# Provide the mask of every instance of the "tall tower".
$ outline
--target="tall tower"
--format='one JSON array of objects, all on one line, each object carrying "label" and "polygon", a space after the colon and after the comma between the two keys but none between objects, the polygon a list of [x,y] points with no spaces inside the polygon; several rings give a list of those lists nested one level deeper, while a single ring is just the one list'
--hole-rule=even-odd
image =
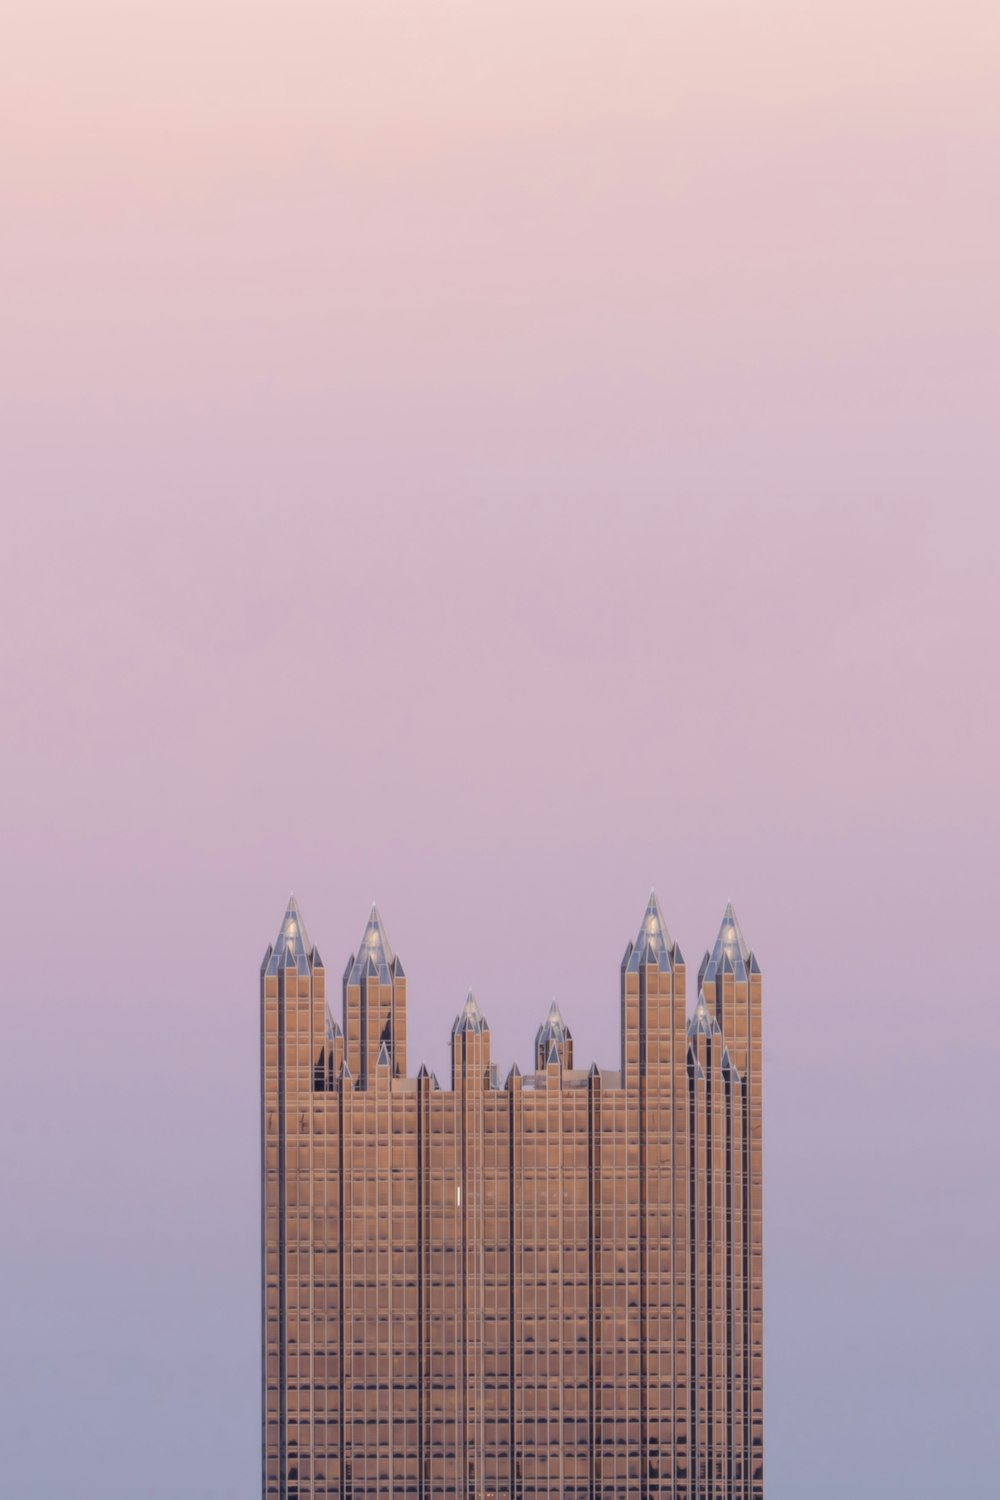
[{"label": "tall tower", "polygon": [[[692,1119],[698,1102],[704,1105],[697,1118],[702,1131],[692,1175],[706,1201],[706,1212],[719,1211],[712,1195],[723,1182],[725,1220],[729,1227],[725,1242],[726,1265],[720,1266],[717,1234],[707,1245],[701,1291],[719,1318],[724,1297],[725,1342],[705,1345],[699,1376],[698,1401],[704,1406],[705,1416],[699,1457],[717,1488],[704,1491],[741,1500],[763,1500],[763,1233],[761,972],[755,954],[748,948],[731,903],[726,908],[714,946],[703,958],[699,975],[699,1031],[692,1036],[692,1066],[705,1077],[692,1083]],[[710,1017],[720,1036],[717,1045],[707,1046],[701,1012]],[[711,1358],[727,1358],[728,1379],[721,1384],[712,1372]],[[719,1425],[723,1393],[725,1397],[725,1442]]]},{"label": "tall tower", "polygon": [[324,967],[292,898],[261,968],[263,1494],[266,1500],[438,1500],[536,1500],[762,1500],[762,1271],[760,1251],[760,973],[730,906],[702,967],[693,1017],[686,1016],[684,959],[652,894],[620,972],[620,1067],[575,1067],[572,1032],[554,1001],[534,1038],[534,1070],[523,1075],[515,1064],[501,1086],[486,1017],[470,991],[451,1031],[451,1088],[443,1089],[424,1065],[410,1078],[406,1061],[406,978],[375,906],[343,978],[343,1025],[327,1010]]}]

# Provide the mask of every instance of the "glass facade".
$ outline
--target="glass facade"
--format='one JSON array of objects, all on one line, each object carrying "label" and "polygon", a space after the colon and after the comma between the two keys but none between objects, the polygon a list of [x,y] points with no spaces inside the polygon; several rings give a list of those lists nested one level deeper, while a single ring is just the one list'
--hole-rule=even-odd
[{"label": "glass facade", "polygon": [[497,1078],[488,1024],[471,994],[453,1027],[451,1089],[422,1068],[410,1078],[406,1058],[406,977],[375,908],[344,974],[342,1026],[328,1012],[325,970],[292,899],[261,972],[262,1152],[263,1490],[266,1500],[372,1500],[376,1497],[669,1497],[673,1500],[760,1500],[763,1494],[761,1148],[761,978],[731,907],[700,969],[698,1003],[687,1018],[685,962],[653,896],[621,965],[621,1059],[617,1070],[574,1068],[571,1033],[554,1003],[535,1038],[534,1072]]}]

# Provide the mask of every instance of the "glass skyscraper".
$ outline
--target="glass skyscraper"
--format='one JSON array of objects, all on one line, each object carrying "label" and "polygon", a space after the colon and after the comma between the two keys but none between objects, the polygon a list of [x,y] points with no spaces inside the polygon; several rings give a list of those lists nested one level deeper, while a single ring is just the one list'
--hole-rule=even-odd
[{"label": "glass skyscraper", "polygon": [[575,1067],[571,1030],[554,1004],[536,1034],[532,1071],[498,1076],[487,1022],[471,993],[452,1028],[450,1089],[423,1067],[411,1078],[407,1070],[406,977],[375,908],[344,974],[342,1024],[327,1007],[326,970],[292,898],[261,971],[262,1145],[263,1491],[266,1500],[372,1500],[376,1497],[669,1497],[673,1500],[761,1500],[763,1493],[761,1047],[761,975],[730,905],[699,970],[696,1005],[687,1016],[685,963],[653,895],[621,964],[619,1067]]}]

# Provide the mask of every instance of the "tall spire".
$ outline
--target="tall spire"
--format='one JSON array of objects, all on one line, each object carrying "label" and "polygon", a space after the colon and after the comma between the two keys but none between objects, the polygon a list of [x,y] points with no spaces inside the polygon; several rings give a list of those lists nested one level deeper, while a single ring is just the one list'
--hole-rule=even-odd
[{"label": "tall spire", "polygon": [[360,984],[366,975],[377,977],[379,984],[390,984],[392,979],[391,970],[394,960],[394,955],[388,940],[377,906],[373,903],[367,924],[357,954],[352,961],[347,977],[347,984]]},{"label": "tall spire", "polygon": [[536,1033],[535,1040],[535,1050],[536,1068],[540,1070],[547,1065],[552,1046],[557,1049],[564,1067],[568,1068],[572,1067],[572,1034],[562,1015],[557,1003],[553,998],[545,1020]]},{"label": "tall spire", "polygon": [[553,1040],[559,1043],[571,1034],[563,1018],[557,1002],[553,999],[550,1005],[545,1021],[536,1035],[536,1042]]},{"label": "tall spire", "polygon": [[312,949],[294,894],[289,897],[287,908],[274,943],[266,960],[265,971],[266,975],[275,975],[285,968],[295,967],[298,973],[309,973],[309,960]]},{"label": "tall spire", "polygon": [[468,1032],[481,1033],[489,1030],[488,1024],[483,1016],[472,990],[470,989],[462,1012],[456,1019],[452,1029],[454,1034]]},{"label": "tall spire", "polygon": [[731,902],[726,907],[717,939],[707,962],[703,967],[703,980],[713,982],[720,973],[731,972],[737,979],[746,980],[750,953]]},{"label": "tall spire", "polygon": [[663,970],[669,970],[683,960],[678,947],[672,938],[664,920],[655,892],[651,892],[637,938],[626,955],[625,966],[628,970],[635,971],[652,964]]}]

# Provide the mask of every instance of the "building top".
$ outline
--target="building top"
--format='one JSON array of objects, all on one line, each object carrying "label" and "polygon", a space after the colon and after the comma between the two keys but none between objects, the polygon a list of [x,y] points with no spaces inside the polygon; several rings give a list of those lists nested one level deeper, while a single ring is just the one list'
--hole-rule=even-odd
[{"label": "building top", "polygon": [[[726,975],[745,981],[761,972],[755,956],[748,946],[731,902],[727,904],[713,950],[706,952],[700,968],[697,1003],[686,1028],[687,1039],[721,1035],[714,1002],[707,1003],[702,988]],[[545,1087],[545,1069],[559,1063],[563,1086],[584,1086],[591,1073],[573,1068],[572,1034],[554,999],[535,1037],[535,1072],[522,1081],[525,1088]],[[377,907],[373,903],[357,955],[352,955],[345,973],[345,985],[359,985],[369,980],[380,986],[393,986],[403,975],[402,966],[391,947]],[[276,976],[290,968],[307,977],[323,966],[317,949],[311,943],[295,898],[291,895],[274,944],[268,947],[262,965],[262,975]],[[683,957],[664,920],[655,892],[651,892],[635,942],[627,947],[622,970],[636,972],[650,965],[669,972],[683,964]],[[463,1008],[453,1023],[452,1034],[488,1035],[490,1028],[471,989]],[[324,1006],[325,1042],[339,1042],[345,1035],[329,1008]],[[612,1089],[624,1086],[621,1072],[600,1069],[601,1085]],[[375,1067],[392,1067],[391,1047],[381,1046]],[[351,1079],[346,1043],[342,1078]],[[733,1059],[727,1051],[723,1065],[737,1076]],[[490,1086],[499,1088],[499,1075],[496,1071]],[[358,1058],[352,1053],[350,1059],[357,1072]],[[345,995],[345,1005],[357,1002]],[[384,1045],[388,1030],[384,1030],[380,1038]],[[521,1077],[515,1066],[512,1078]]]},{"label": "building top", "polygon": [[651,965],[668,972],[684,962],[678,946],[672,938],[664,920],[655,892],[651,892],[636,941],[627,948],[623,965],[627,971],[634,972]]},{"label": "building top", "polygon": [[364,978],[376,978],[380,984],[391,984],[394,955],[388,940],[377,906],[373,903],[368,921],[358,951],[349,964],[346,976],[346,983],[360,985]]},{"label": "building top", "polygon": [[554,999],[550,1005],[545,1021],[536,1034],[536,1054],[542,1046],[548,1051],[548,1044],[555,1043],[557,1046],[566,1040],[572,1040],[572,1035],[562,1016],[557,1004]]},{"label": "building top", "polygon": [[489,1027],[480,1009],[473,993],[470,988],[463,1010],[454,1022],[452,1030],[453,1034],[469,1032],[473,1032],[477,1034],[489,1031]]},{"label": "building top", "polygon": [[726,908],[714,947],[703,962],[699,982],[713,981],[722,973],[733,973],[737,979],[747,980],[748,968],[755,972],[759,971],[747,945],[731,902]]},{"label": "building top", "polygon": [[294,896],[290,895],[286,911],[274,943],[267,951],[262,967],[265,975],[276,975],[285,968],[294,967],[298,973],[308,974],[312,948]]}]

